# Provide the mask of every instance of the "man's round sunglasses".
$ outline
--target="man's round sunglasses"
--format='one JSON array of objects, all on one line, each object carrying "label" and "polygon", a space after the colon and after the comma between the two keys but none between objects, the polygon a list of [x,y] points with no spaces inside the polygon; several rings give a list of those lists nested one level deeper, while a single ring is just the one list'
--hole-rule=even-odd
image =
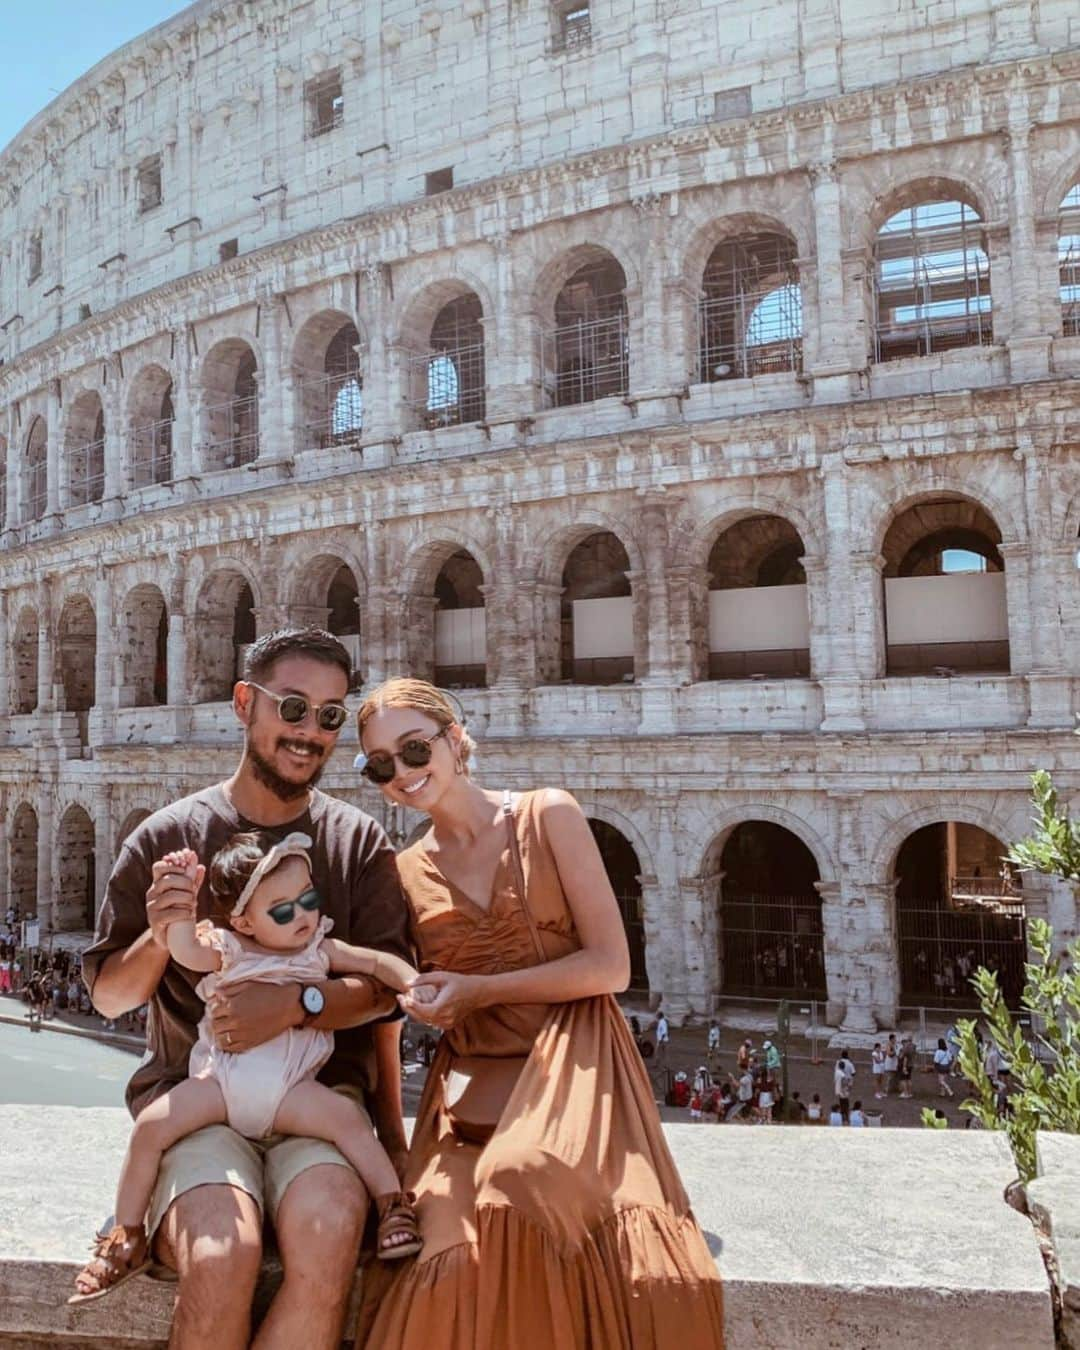
[{"label": "man's round sunglasses", "polygon": [[290,924],[294,918],[297,907],[311,913],[321,908],[321,897],[315,889],[308,889],[294,900],[280,902],[268,908],[266,912],[268,916],[276,924],[283,926]]},{"label": "man's round sunglasses", "polygon": [[313,712],[319,729],[329,733],[339,731],[348,718],[348,709],[341,702],[329,702],[321,704],[313,704],[303,696],[295,694],[281,695],[252,681],[245,681],[249,686],[265,694],[277,703],[279,716],[283,722],[292,725],[301,724],[306,718],[309,710]]},{"label": "man's round sunglasses", "polygon": [[368,757],[362,752],[356,756],[354,764],[369,781],[379,785],[386,785],[392,781],[396,772],[395,760],[399,760],[407,768],[423,768],[431,762],[433,743],[446,734],[450,727],[444,727],[430,737],[422,739],[411,739],[404,742],[399,750],[393,754],[377,752]]}]

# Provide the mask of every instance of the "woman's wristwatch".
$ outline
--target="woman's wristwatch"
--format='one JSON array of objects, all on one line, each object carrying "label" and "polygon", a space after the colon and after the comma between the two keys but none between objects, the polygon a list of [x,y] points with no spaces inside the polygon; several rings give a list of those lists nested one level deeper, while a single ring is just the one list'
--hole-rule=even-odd
[{"label": "woman's wristwatch", "polygon": [[312,1021],[321,1014],[325,1006],[325,998],[320,988],[316,985],[302,985],[300,991],[300,1002],[304,1013],[304,1017],[301,1027],[309,1027]]}]

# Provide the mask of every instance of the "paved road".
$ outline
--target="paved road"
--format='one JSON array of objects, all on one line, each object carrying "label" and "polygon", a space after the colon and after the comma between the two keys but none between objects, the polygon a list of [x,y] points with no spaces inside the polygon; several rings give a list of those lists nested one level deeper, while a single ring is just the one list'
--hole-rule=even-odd
[{"label": "paved road", "polygon": [[92,1040],[45,1031],[31,1032],[29,1028],[0,1024],[0,1104],[26,1104],[92,1106],[123,1106],[123,1088],[138,1062],[133,1054]]}]

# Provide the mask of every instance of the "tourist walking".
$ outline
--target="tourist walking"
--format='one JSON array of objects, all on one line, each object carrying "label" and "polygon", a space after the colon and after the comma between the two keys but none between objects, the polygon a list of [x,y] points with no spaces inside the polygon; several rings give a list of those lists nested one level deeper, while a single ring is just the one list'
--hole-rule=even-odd
[{"label": "tourist walking", "polygon": [[886,1095],[883,1089],[886,1081],[885,1077],[886,1069],[885,1054],[880,1042],[876,1042],[872,1050],[871,1063],[875,1099],[880,1100]]},{"label": "tourist walking", "polygon": [[939,1038],[934,1056],[934,1063],[938,1081],[939,1095],[951,1098],[954,1096],[953,1090],[948,1080],[952,1062],[952,1058],[945,1038]]},{"label": "tourist walking", "polygon": [[855,1067],[849,1056],[849,1051],[845,1048],[841,1052],[834,1069],[834,1094],[845,1121],[847,1121],[850,1107],[850,1093],[854,1082],[855,1072]]},{"label": "tourist walking", "polygon": [[895,1033],[889,1033],[884,1051],[884,1065],[885,1093],[890,1096],[898,1091],[898,1076],[899,1052]]},{"label": "tourist walking", "polygon": [[417,1114],[405,1181],[416,1197],[425,1247],[415,1262],[366,1282],[356,1346],[376,1350],[573,1349],[719,1350],[723,1342],[720,1280],[667,1148],[647,1076],[614,995],[626,987],[630,960],[618,907],[585,815],[572,797],[560,791],[488,792],[475,785],[467,772],[472,743],[445,694],[422,681],[402,678],[379,687],[358,713],[362,770],[389,802],[424,812],[432,823],[423,838],[397,856],[412,915],[422,972],[417,983],[435,987],[435,1001],[401,1000],[408,1015],[444,1029]]},{"label": "tourist walking", "polygon": [[668,1062],[668,1055],[670,1043],[670,1033],[668,1021],[665,1014],[661,1008],[658,1014],[655,1027],[656,1049],[656,1069],[661,1072],[666,1071]]},{"label": "tourist walking", "polygon": [[912,1078],[914,1069],[915,1047],[910,1035],[905,1034],[900,1045],[897,1062],[897,1076],[899,1084],[899,1097],[906,1099],[911,1099],[913,1095]]}]

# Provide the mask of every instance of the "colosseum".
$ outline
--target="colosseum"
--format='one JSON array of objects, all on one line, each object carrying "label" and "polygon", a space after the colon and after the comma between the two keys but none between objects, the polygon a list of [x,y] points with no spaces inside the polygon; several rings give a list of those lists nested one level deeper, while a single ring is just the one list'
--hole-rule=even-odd
[{"label": "colosseum", "polygon": [[[1029,772],[1048,767],[1066,794],[1080,787],[1073,723],[1079,695],[1080,23],[1069,0],[945,0],[931,5],[839,0],[595,4],[590,1],[201,0],[101,62],[39,114],[0,155],[0,519],[0,892],[54,935],[88,930],[121,839],[150,810],[229,771],[240,741],[229,698],[244,645],[288,620],[326,624],[350,647],[358,691],[395,672],[419,673],[457,690],[481,746],[478,771],[489,786],[556,784],[575,791],[592,821],[629,928],[635,987],[680,1020],[750,997],[818,1000],[831,1025],[889,1026],[908,1008],[960,1001],[972,962],[995,966],[1014,997],[1031,915],[1049,917],[1063,942],[1079,929],[1071,889],[1002,867],[1003,844],[1027,831]],[[399,842],[415,829],[357,780],[344,744],[326,785],[381,817]]]}]

